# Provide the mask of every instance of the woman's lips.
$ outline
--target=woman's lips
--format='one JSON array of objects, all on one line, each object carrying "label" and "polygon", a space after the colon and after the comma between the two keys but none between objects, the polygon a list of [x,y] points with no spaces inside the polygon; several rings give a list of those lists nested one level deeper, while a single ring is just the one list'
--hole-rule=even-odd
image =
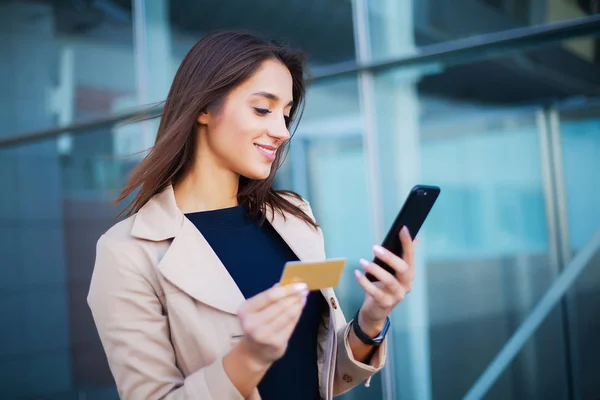
[{"label": "woman's lips", "polygon": [[276,152],[277,148],[272,146],[262,145],[258,144],[254,144],[260,154],[262,155],[270,161],[274,161],[276,157]]}]

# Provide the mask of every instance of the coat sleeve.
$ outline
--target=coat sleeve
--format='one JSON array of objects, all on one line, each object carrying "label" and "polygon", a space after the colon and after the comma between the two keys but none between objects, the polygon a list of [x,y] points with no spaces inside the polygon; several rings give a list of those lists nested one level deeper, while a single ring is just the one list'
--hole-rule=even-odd
[{"label": "coat sleeve", "polygon": [[176,400],[182,399],[239,400],[243,398],[228,377],[221,358],[185,378],[176,365],[175,355],[170,339],[168,321],[162,310],[162,306],[156,293],[150,283],[130,261],[125,252],[119,255],[117,242],[104,235],[98,240],[96,258],[88,298],[88,302],[120,396],[123,400],[154,399],[163,399]]},{"label": "coat sleeve", "polygon": [[[353,321],[347,323],[342,311],[338,306],[335,317],[341,327],[336,333],[338,346],[336,354],[333,390],[334,397],[348,391],[362,382],[368,387],[372,376],[383,368],[386,359],[387,337],[379,346],[368,364],[357,361],[354,357],[350,347],[348,338],[351,330]],[[304,201],[304,209],[311,218],[315,220],[312,210],[308,201]],[[323,247],[323,254],[325,254],[323,232],[319,227],[319,233],[321,237],[321,244]]]},{"label": "coat sleeve", "polygon": [[337,335],[337,341],[338,345],[336,363],[334,377],[333,394],[336,396],[346,392],[362,382],[365,382],[365,386],[369,387],[372,376],[383,368],[386,359],[387,337],[378,347],[368,365],[354,359],[352,351],[350,347],[348,337],[352,328],[352,320],[345,326],[338,330]]}]

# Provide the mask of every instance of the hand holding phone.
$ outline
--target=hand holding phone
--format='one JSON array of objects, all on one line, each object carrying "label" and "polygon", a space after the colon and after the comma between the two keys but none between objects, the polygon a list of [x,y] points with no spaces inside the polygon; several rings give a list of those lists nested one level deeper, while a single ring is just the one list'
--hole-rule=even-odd
[{"label": "hand holding phone", "polygon": [[[386,236],[381,246],[389,250],[402,259],[403,253],[402,245],[399,236],[401,228],[406,226],[413,240],[415,239],[424,222],[432,208],[440,193],[440,188],[436,186],[418,185],[413,187]],[[375,257],[372,261],[395,276],[395,270],[382,261]],[[367,272],[366,277],[372,282],[378,280],[371,274]]]}]

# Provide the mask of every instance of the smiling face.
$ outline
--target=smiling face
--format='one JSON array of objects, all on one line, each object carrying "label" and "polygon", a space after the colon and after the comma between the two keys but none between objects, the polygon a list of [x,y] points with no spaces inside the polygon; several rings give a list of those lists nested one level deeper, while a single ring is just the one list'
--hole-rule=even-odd
[{"label": "smiling face", "polygon": [[211,157],[218,166],[253,180],[263,180],[269,176],[273,162],[275,161],[277,149],[291,137],[286,123],[289,117],[292,106],[293,92],[293,84],[292,77],[287,67],[277,60],[266,60],[261,65],[257,72],[231,92],[218,110],[200,114],[196,120],[204,128],[199,137],[199,157]]}]

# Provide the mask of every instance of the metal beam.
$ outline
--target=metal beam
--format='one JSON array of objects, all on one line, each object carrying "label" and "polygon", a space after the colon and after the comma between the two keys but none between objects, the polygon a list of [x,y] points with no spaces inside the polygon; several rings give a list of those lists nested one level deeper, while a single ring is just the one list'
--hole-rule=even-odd
[{"label": "metal beam", "polygon": [[[426,66],[432,64],[457,65],[502,56],[511,51],[519,51],[547,44],[580,37],[600,35],[600,15],[578,18],[565,21],[535,26],[531,26],[486,34],[419,47],[419,52],[415,55],[362,64],[351,62],[336,64],[326,67],[315,69],[311,72],[308,83],[354,74],[365,71],[378,72],[396,68],[421,65]],[[141,110],[136,110],[130,113],[120,114],[71,125],[9,135],[0,135],[0,148],[18,145],[56,137],[64,133],[80,134],[87,130],[113,126],[138,115]],[[162,108],[152,110],[153,114],[160,113]]]},{"label": "metal beam", "polygon": [[530,26],[453,40],[420,47],[417,54],[388,60],[384,60],[362,65],[349,62],[323,67],[313,70],[313,80],[319,80],[348,75],[366,70],[377,72],[404,67],[433,64],[456,65],[503,56],[509,51],[519,51],[537,47],[541,45],[581,37],[590,37],[600,35],[600,14],[563,21],[534,26]]},{"label": "metal beam", "polygon": [[26,132],[9,137],[4,137],[0,139],[0,149],[7,147],[32,143],[57,137],[65,133],[69,133],[72,135],[78,135],[105,128],[110,128],[121,123],[127,123],[129,119],[133,122],[138,121],[138,117],[142,119],[160,115],[162,111],[162,106],[150,110],[146,109],[133,111],[111,116],[78,123],[71,124],[67,126],[51,128]]}]

